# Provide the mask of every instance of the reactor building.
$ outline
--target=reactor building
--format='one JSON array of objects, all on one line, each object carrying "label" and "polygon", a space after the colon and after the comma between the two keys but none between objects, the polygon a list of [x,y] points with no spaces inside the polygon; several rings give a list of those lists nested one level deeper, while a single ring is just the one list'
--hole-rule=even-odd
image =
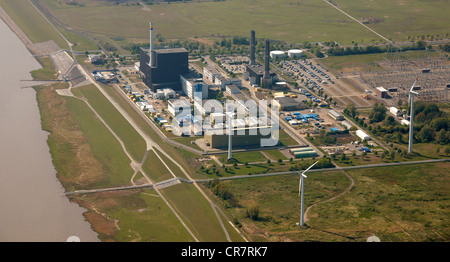
[{"label": "reactor building", "polygon": [[158,89],[165,88],[171,88],[174,90],[181,90],[182,86],[180,80],[180,76],[189,72],[188,61],[188,51],[184,48],[154,48],[153,43],[153,24],[150,22],[150,43],[149,48],[140,48],[140,70],[142,77],[144,83],[154,92]]}]

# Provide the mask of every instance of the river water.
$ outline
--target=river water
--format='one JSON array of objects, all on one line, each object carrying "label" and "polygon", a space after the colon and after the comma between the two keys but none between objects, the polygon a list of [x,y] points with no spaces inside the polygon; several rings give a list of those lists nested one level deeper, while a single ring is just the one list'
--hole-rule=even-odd
[{"label": "river water", "polygon": [[63,195],[64,189],[56,177],[56,173],[46,140],[49,133],[42,131],[35,90],[28,88],[21,88],[23,84],[20,80],[31,79],[30,71],[41,68],[39,64],[9,27],[0,18],[0,242],[64,242],[78,239],[83,242],[99,241],[97,235],[82,215],[86,210],[71,202]]}]

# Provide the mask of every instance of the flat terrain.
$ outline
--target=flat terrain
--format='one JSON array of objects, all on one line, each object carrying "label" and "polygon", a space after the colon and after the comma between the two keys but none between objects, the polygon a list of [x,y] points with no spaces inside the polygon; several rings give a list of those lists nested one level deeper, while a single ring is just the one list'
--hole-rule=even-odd
[{"label": "flat terrain", "polygon": [[[354,41],[363,44],[386,41],[337,10],[324,1],[308,0],[295,1],[289,0],[270,1],[266,0],[237,0],[161,4],[144,7],[133,5],[116,5],[102,1],[77,1],[85,5],[67,5],[68,1],[42,0],[56,17],[66,24],[94,35],[125,39],[142,42],[148,40],[148,24],[151,20],[155,25],[155,32],[162,35],[165,39],[187,39],[195,36],[206,37],[222,35],[227,36],[248,36],[251,29],[256,31],[257,38],[266,38],[291,42],[299,42],[308,41],[312,42],[333,40],[343,44],[350,44]],[[407,41],[407,35],[428,34],[439,34],[443,37],[448,30],[449,19],[446,13],[448,1],[397,1],[377,0],[375,1],[361,1],[349,3],[344,1],[333,1],[350,15],[358,19],[365,17],[377,17],[377,23],[367,25],[382,35],[395,41]]]},{"label": "flat terrain", "polygon": [[[298,193],[298,176],[285,176],[239,180],[228,182],[222,182],[237,199],[240,205],[232,211],[242,225],[243,230],[251,235],[253,241],[288,241],[365,242],[369,236],[376,235],[384,242],[401,242],[448,241],[450,237],[448,220],[449,212],[449,173],[441,171],[449,168],[449,163],[429,164],[358,170],[310,173],[305,181],[305,208],[311,207],[306,216],[306,227],[295,226],[299,222],[300,200]],[[259,207],[259,219],[252,220],[246,216],[247,210],[253,206]]]}]

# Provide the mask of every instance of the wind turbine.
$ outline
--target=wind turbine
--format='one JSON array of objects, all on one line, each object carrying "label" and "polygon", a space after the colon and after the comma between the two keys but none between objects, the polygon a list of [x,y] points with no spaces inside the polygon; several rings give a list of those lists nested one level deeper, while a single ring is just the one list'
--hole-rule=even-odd
[{"label": "wind turbine", "polygon": [[227,112],[226,114],[228,117],[228,128],[229,132],[228,141],[228,158],[229,160],[232,159],[232,121],[234,114],[233,112]]},{"label": "wind turbine", "polygon": [[318,163],[318,161],[317,161],[300,174],[299,189],[299,197],[301,192],[301,208],[300,225],[303,226],[304,226],[304,178],[308,178],[307,177],[305,174],[308,170],[312,168],[314,165]]},{"label": "wind turbine", "polygon": [[413,125],[414,107],[414,95],[418,95],[420,94],[414,91],[413,90],[417,81],[417,79],[412,86],[409,92],[410,108],[410,118],[409,137],[409,143],[408,152],[411,153],[413,152]]}]

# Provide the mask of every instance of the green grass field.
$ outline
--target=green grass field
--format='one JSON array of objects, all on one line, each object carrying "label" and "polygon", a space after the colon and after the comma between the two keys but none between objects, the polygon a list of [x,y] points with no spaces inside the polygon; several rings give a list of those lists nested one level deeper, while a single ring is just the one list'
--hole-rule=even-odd
[{"label": "green grass field", "polygon": [[130,162],[121,147],[119,143],[105,126],[98,120],[94,114],[84,102],[74,98],[66,97],[67,107],[72,113],[73,118],[78,122],[90,145],[93,154],[100,162],[108,179],[107,182],[95,185],[98,187],[106,187],[122,185],[128,185],[133,172],[130,166]]},{"label": "green grass field", "polygon": [[[82,7],[63,4],[55,4],[55,0],[45,0],[44,2],[60,20],[76,28],[85,30],[93,34],[110,37],[122,37],[134,40],[144,41],[148,39],[148,24],[151,20],[155,25],[155,32],[162,35],[167,39],[184,39],[196,36],[201,37],[207,37],[220,35],[233,36],[248,36],[251,29],[256,30],[258,38],[267,38],[291,42],[316,41],[325,41],[334,40],[344,44],[364,39],[368,42],[379,37],[368,31],[324,2],[320,1],[307,0],[299,2],[293,2],[289,0],[272,1],[262,0],[229,0],[221,2],[199,2],[163,4],[148,6],[152,11],[146,11],[140,6],[122,6],[98,3],[92,3]],[[79,19],[80,15],[87,19]]]},{"label": "green grass field", "polygon": [[145,141],[139,134],[120,113],[94,85],[89,85],[78,88],[82,95],[87,98],[89,103],[94,107],[98,114],[100,114],[105,121],[123,141],[127,150],[133,158],[133,159],[137,161],[141,161],[143,157],[146,150],[146,145]]},{"label": "green grass field", "polygon": [[53,28],[38,12],[28,1],[0,0],[0,5],[28,37],[33,43],[38,43],[53,40],[62,48],[68,48],[67,44],[64,40]]},{"label": "green grass field", "polygon": [[[408,41],[408,36],[413,37],[424,35],[440,35],[440,37],[449,38],[444,35],[449,32],[449,26],[450,20],[448,16],[448,1],[444,0],[425,1],[421,0],[393,0],[366,0],[358,1],[358,5],[351,1],[337,0],[332,1],[346,12],[357,19],[366,18],[375,18],[377,22],[367,25],[371,28],[389,39],[396,41]],[[356,39],[356,42],[362,43],[360,40]]]},{"label": "green grass field", "polygon": [[[193,233],[198,237],[200,241],[219,241],[223,242],[226,241],[225,235],[210,205],[201,194],[198,190],[195,190],[193,185],[182,183],[177,185],[162,189],[161,192],[166,196],[181,215],[183,220],[186,222],[189,227],[193,229]],[[197,203],[194,205],[191,203]]]},{"label": "green grass field", "polygon": [[[290,241],[365,242],[369,236],[376,235],[384,242],[395,242],[448,241],[450,237],[450,225],[447,218],[449,214],[449,172],[441,172],[450,168],[448,163],[427,164],[346,171],[353,179],[355,183],[350,191],[337,199],[314,206],[308,214],[307,227],[300,228],[294,224],[299,223],[300,199],[298,195],[298,176],[285,176],[239,180],[223,182],[238,200],[241,206],[232,210],[241,224],[250,224],[244,228],[259,229],[253,233],[253,241]],[[340,171],[330,172],[310,173],[305,181],[305,208],[338,195],[346,190],[350,185],[350,180]],[[246,210],[252,206],[258,206],[260,212],[259,219],[254,221],[246,216]]]}]

